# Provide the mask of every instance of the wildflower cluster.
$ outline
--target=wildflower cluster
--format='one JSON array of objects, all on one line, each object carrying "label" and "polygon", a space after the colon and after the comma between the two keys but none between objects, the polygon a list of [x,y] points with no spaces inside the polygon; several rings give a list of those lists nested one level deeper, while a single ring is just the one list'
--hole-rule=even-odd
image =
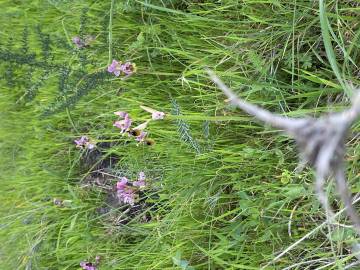
[{"label": "wildflower cluster", "polygon": [[[126,134],[139,143],[150,145],[154,144],[154,141],[147,138],[148,134],[146,130],[148,123],[152,120],[161,120],[165,118],[166,114],[163,112],[155,110],[145,106],[140,107],[151,114],[151,118],[136,127],[132,128],[133,121],[128,113],[123,111],[117,111],[113,113],[119,118],[112,125],[120,130],[120,134]],[[142,191],[147,188],[148,182],[144,172],[139,172],[137,179],[132,181],[125,177],[121,177],[114,187],[117,200],[121,203],[130,205],[132,207],[138,202]],[[130,76],[136,72],[136,64],[129,62],[124,63],[113,60],[111,64],[107,67],[108,72],[113,73],[116,77],[123,75],[126,77]],[[74,140],[77,148],[84,149],[92,149],[96,147],[96,143],[91,140],[86,136],[82,136],[78,139]],[[98,256],[95,263],[84,261],[79,264],[83,270],[97,270],[98,262]],[[73,42],[78,49],[85,47],[89,44],[90,40],[83,40],[78,37],[74,37]],[[62,206],[62,201],[58,199],[54,200],[54,204]]]},{"label": "wildflower cluster", "polygon": [[83,136],[79,139],[73,141],[75,142],[77,148],[86,149],[92,150],[91,149],[95,148],[95,143],[90,140],[89,139],[87,136]]},{"label": "wildflower cluster", "polygon": [[108,71],[109,73],[113,73],[116,77],[119,77],[121,75],[125,75],[125,77],[131,76],[132,74],[136,72],[136,67],[135,63],[127,62],[123,63],[115,60],[113,60],[111,64],[108,67]]},{"label": "wildflower cluster", "polygon": [[116,185],[117,197],[119,201],[132,206],[135,204],[135,200],[139,197],[138,192],[139,191],[143,189],[147,186],[146,179],[144,172],[140,172],[136,181],[130,182],[128,178],[124,177],[123,177],[118,181]]}]

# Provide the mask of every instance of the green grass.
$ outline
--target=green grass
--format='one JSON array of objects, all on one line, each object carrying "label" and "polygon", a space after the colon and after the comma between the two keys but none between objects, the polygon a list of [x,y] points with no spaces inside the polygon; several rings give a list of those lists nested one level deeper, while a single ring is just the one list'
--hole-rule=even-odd
[{"label": "green grass", "polygon": [[[277,112],[293,116],[314,115],[342,108],[348,104],[349,82],[359,85],[359,25],[360,5],[355,1],[321,1],[319,5],[312,1],[265,1],[261,0],[193,1],[178,0],[110,1],[4,1],[0,3],[1,42],[0,135],[1,206],[0,213],[0,269],[80,269],[79,262],[101,256],[100,269],[257,269],[268,264],[267,269],[342,269],[356,259],[348,250],[358,239],[342,215],[338,220],[338,225],[324,227],[325,216],[313,192],[313,175],[309,169],[296,176],[293,171],[297,163],[296,146],[288,138],[256,123],[249,117],[226,103],[224,95],[211,82],[203,68],[210,67],[243,98]],[[111,140],[113,147],[104,149],[103,159],[111,153],[119,157],[118,163],[112,165],[112,174],[135,176],[142,169],[153,181],[154,187],[147,195],[151,205],[131,218],[128,224],[115,223],[125,208],[115,209],[100,215],[98,209],[104,206],[106,195],[98,186],[86,187],[84,179],[91,174],[92,164],[83,165],[81,161],[85,154],[74,147],[73,139],[85,134],[99,142]],[[156,143],[153,147],[138,146],[125,140],[112,125],[115,111],[125,110],[139,123],[149,117],[139,105],[155,108],[168,114],[165,120],[151,122],[147,130]],[[105,69],[111,58],[136,62],[138,73],[124,81],[101,73],[97,82],[91,77]],[[358,192],[358,159],[359,147],[356,138],[349,143],[348,160],[348,176],[354,194]],[[98,37],[90,47],[80,51],[74,50],[71,40],[72,36],[93,34]],[[54,205],[53,198],[68,200],[64,208]],[[341,206],[330,186],[334,207],[340,211]],[[36,53],[36,61],[25,59],[29,52]],[[71,88],[60,87],[61,75]],[[288,251],[274,261],[277,255],[289,247]],[[24,39],[24,26],[28,29],[28,38]],[[47,33],[50,39],[50,48],[46,47]],[[308,233],[306,238],[291,246]],[[65,69],[71,68],[68,78]],[[96,87],[85,86],[94,82]],[[143,215],[151,218],[144,222]]]}]

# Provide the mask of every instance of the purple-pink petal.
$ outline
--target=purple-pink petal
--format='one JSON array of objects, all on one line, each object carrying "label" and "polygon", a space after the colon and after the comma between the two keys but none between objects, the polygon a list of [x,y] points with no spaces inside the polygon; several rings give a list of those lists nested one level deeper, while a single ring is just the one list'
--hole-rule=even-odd
[{"label": "purple-pink petal", "polygon": [[128,129],[130,128],[132,121],[130,117],[126,116],[124,119],[124,125],[122,129],[122,132],[124,132]]},{"label": "purple-pink petal", "polygon": [[146,185],[146,184],[145,180],[137,180],[139,181],[135,181],[134,180],[133,185],[142,188],[140,187],[145,187]]},{"label": "purple-pink petal", "polygon": [[121,129],[123,125],[123,121],[125,120],[120,120],[122,121],[115,121],[113,125],[114,126]]},{"label": "purple-pink petal", "polygon": [[114,126],[118,128],[121,129],[121,133],[123,133],[129,129],[131,125],[132,121],[130,117],[127,116],[123,119],[125,120],[115,121],[113,125]]},{"label": "purple-pink petal", "polygon": [[80,38],[81,37],[76,36],[72,38],[73,43],[79,48],[83,47],[84,45]]},{"label": "purple-pink petal", "polygon": [[120,180],[120,181],[117,182],[116,187],[118,190],[123,190],[126,186],[128,182],[128,179],[126,177],[122,177]]},{"label": "purple-pink petal", "polygon": [[122,71],[127,75],[131,75],[134,71],[133,64],[130,62],[126,62],[125,64],[121,65],[121,71]]},{"label": "purple-pink petal", "polygon": [[122,198],[124,203],[127,203],[131,205],[134,205],[135,199],[135,193],[131,191],[129,192],[127,192],[123,193]]},{"label": "purple-pink petal", "polygon": [[83,136],[79,139],[74,140],[75,143],[77,147],[84,147],[89,141],[88,137],[87,136]]},{"label": "purple-pink petal", "polygon": [[135,199],[136,194],[135,194],[133,190],[129,188],[125,189],[127,190],[119,190],[117,191],[117,195],[118,199],[122,202],[127,203],[131,205],[134,205]]},{"label": "purple-pink petal", "polygon": [[114,112],[114,114],[120,116],[118,117],[124,118],[128,117],[128,113],[123,111],[116,111],[118,112]]},{"label": "purple-pink petal", "polygon": [[126,75],[125,77],[129,76],[135,72],[135,64],[131,63],[132,62],[127,62],[123,64],[122,63],[115,60],[113,60],[111,64],[107,67],[108,72],[112,73],[117,77],[121,75],[121,73],[124,73]]},{"label": "purple-pink petal", "polygon": [[111,61],[113,62],[108,66],[108,72],[113,73],[111,72],[115,72],[119,64],[119,62],[115,60]]}]

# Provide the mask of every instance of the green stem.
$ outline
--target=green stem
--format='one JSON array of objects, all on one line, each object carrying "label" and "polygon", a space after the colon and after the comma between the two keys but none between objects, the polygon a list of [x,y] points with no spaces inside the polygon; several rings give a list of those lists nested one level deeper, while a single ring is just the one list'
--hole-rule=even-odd
[{"label": "green stem", "polygon": [[71,116],[69,108],[66,108],[66,112],[70,123],[74,130],[79,134],[79,132],[75,125]]},{"label": "green stem", "polygon": [[319,0],[319,9],[320,23],[323,41],[327,57],[331,67],[337,79],[344,90],[347,96],[350,97],[352,96],[352,92],[348,85],[344,80],[341,75],[336,58],[335,52],[334,51],[332,47],[332,44],[330,34],[331,27],[330,23],[327,18],[325,0]]},{"label": "green stem", "polygon": [[115,3],[115,0],[111,0],[110,14],[109,23],[109,30],[108,39],[109,51],[109,55],[108,64],[111,64],[112,58],[112,27],[113,11]]}]

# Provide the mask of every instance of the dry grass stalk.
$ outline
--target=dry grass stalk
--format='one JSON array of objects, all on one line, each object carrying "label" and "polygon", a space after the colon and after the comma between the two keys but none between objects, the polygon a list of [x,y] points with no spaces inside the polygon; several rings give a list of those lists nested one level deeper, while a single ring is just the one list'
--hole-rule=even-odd
[{"label": "dry grass stalk", "polygon": [[344,159],[345,151],[345,143],[348,131],[352,125],[360,115],[360,94],[355,93],[350,107],[342,112],[328,114],[317,118],[308,117],[300,118],[290,118],[275,114],[241,99],[218,78],[211,70],[207,70],[212,80],[225,94],[229,99],[229,101],[247,113],[266,124],[284,131],[285,133],[294,138],[297,143],[300,157],[300,167],[309,164],[316,172],[315,189],[318,199],[326,212],[329,223],[334,217],[334,213],[330,206],[328,198],[324,189],[327,177],[334,177],[336,184],[336,189],[345,206],[347,214],[353,223],[356,230],[360,235],[360,218],[352,204],[351,197],[345,174],[345,163]]}]

